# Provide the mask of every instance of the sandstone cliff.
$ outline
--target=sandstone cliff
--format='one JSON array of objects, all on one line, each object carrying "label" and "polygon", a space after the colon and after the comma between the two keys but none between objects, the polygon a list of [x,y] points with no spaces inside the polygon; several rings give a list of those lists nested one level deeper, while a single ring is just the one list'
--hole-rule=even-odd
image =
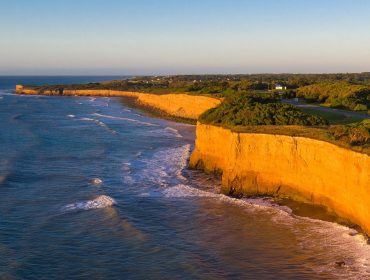
[{"label": "sandstone cliff", "polygon": [[370,159],[368,155],[348,150],[326,142],[307,138],[268,134],[236,133],[224,128],[197,123],[196,146],[190,160],[190,167],[203,169],[207,171],[222,171],[222,178],[223,192],[227,194],[231,191],[248,195],[264,195],[281,196],[325,206],[330,210],[352,222],[361,226],[370,235]]},{"label": "sandstone cliff", "polygon": [[61,89],[40,91],[36,89],[25,87],[21,85],[16,85],[16,93],[23,94],[33,94],[52,95],[75,96],[100,96],[119,97],[121,96],[137,98],[138,103],[158,109],[172,116],[193,119],[197,119],[200,114],[209,109],[217,106],[221,102],[219,99],[203,96],[198,96],[183,94],[165,94],[161,95],[135,92],[111,90],[77,90]]}]

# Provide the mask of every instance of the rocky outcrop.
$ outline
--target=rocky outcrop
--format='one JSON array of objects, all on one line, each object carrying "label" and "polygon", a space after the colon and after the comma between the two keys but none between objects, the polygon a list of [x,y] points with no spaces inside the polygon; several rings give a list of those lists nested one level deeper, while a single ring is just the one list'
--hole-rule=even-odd
[{"label": "rocky outcrop", "polygon": [[227,194],[264,195],[280,196],[324,206],[338,215],[362,227],[370,235],[370,159],[368,155],[352,151],[327,142],[308,138],[269,134],[237,133],[224,128],[197,123],[196,144],[190,160],[190,167],[202,169],[208,171],[218,171],[222,173],[222,191]]},{"label": "rocky outcrop", "polygon": [[137,98],[137,102],[143,105],[155,108],[164,112],[172,116],[191,119],[197,119],[201,113],[209,109],[217,106],[221,102],[219,99],[203,96],[199,96],[183,94],[165,94],[161,95],[135,92],[110,90],[72,90],[66,89],[40,90],[33,88],[28,88],[21,85],[16,85],[16,92],[20,94],[32,94],[74,96],[90,96],[129,97]]}]

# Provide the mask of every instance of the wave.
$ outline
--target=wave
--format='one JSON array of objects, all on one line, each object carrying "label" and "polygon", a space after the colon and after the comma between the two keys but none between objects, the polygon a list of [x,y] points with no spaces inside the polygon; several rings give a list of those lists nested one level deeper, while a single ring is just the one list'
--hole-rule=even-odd
[{"label": "wave", "polygon": [[109,127],[104,123],[96,119],[89,118],[85,117],[81,118],[80,119],[80,120],[85,121],[93,122],[109,131],[110,132],[114,134],[118,133],[117,132]]},{"label": "wave", "polygon": [[5,90],[3,89],[2,91],[0,88],[0,92],[1,98],[4,96],[20,96],[19,94],[17,95],[14,90],[9,90],[5,89]]},{"label": "wave", "polygon": [[177,129],[171,128],[172,127],[167,127],[164,129],[167,133],[168,132],[176,137],[181,138],[182,138],[182,136]]},{"label": "wave", "polygon": [[143,125],[148,126],[157,126],[159,125],[147,122],[144,122],[137,120],[129,118],[114,116],[101,114],[97,113],[94,113],[91,115],[95,116],[105,118],[113,119],[122,120],[130,122],[132,122]]},{"label": "wave", "polygon": [[93,178],[91,181],[92,184],[97,185],[97,186],[102,184],[104,182],[99,178]]},{"label": "wave", "polygon": [[71,118],[75,118],[75,115],[71,114],[66,115]]},{"label": "wave", "polygon": [[116,202],[112,197],[104,195],[101,195],[92,200],[78,202],[66,205],[61,209],[64,211],[84,210],[99,209],[103,208],[110,207],[116,204]]},{"label": "wave", "polygon": [[[190,144],[189,144],[175,148],[161,150],[153,154],[152,158],[140,158],[136,159],[135,164],[141,166],[141,168],[137,170],[131,170],[131,174],[124,177],[127,182],[144,182],[150,185],[157,185],[163,187],[173,186],[174,185],[187,180],[182,174],[187,165],[187,161],[190,154]],[[127,169],[127,166],[122,167]]]},{"label": "wave", "polygon": [[273,202],[273,200],[268,198],[247,198],[239,199],[230,197],[216,192],[206,191],[192,187],[188,185],[180,184],[175,186],[167,188],[163,191],[164,196],[168,198],[175,198],[198,197],[205,197],[216,198],[226,203],[230,203],[235,204],[241,206],[248,207],[252,210],[258,209],[272,210],[283,213],[292,214],[292,210],[288,207],[279,205]]},{"label": "wave", "polygon": [[219,198],[220,195],[218,194],[205,191],[194,188],[187,185],[180,184],[173,187],[166,188],[163,192],[164,196],[168,198],[178,198],[197,197],[202,197]]}]

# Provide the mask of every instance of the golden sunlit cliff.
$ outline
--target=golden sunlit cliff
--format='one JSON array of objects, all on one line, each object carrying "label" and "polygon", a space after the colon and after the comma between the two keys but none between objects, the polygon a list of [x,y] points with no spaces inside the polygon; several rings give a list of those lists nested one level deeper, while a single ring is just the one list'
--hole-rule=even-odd
[{"label": "golden sunlit cliff", "polygon": [[204,96],[199,96],[183,94],[164,94],[160,95],[154,94],[124,91],[110,90],[71,90],[67,89],[47,90],[41,92],[35,89],[25,87],[21,85],[16,85],[16,93],[23,94],[38,95],[36,94],[49,95],[76,96],[97,96],[120,97],[132,97],[137,98],[137,103],[147,106],[152,107],[172,116],[191,119],[197,119],[201,113],[220,104],[220,100],[215,98]]},{"label": "golden sunlit cliff", "polygon": [[368,155],[352,151],[327,142],[301,137],[268,134],[246,133],[237,133],[227,129],[215,126],[198,123],[196,133],[196,142],[195,149],[190,158],[190,167],[202,169],[209,172],[218,171],[222,172],[222,191],[227,194],[231,192],[235,194],[254,195],[268,195],[292,198],[296,200],[324,206],[338,215],[362,227],[369,235],[370,231],[370,159]]}]

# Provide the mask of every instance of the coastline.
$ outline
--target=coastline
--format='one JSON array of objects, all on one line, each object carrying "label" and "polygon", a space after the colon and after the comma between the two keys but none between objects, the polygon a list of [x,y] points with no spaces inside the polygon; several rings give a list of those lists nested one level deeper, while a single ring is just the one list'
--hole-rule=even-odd
[{"label": "coastline", "polygon": [[[356,213],[349,214],[339,210],[332,206],[332,203],[328,200],[312,199],[320,195],[320,190],[316,195],[313,191],[303,194],[297,191],[297,185],[287,184],[282,184],[281,180],[285,175],[281,172],[279,182],[274,183],[264,191],[259,190],[259,186],[264,186],[264,183],[255,183],[256,190],[247,189],[251,182],[256,182],[257,178],[261,179],[261,175],[260,177],[253,175],[254,170],[251,170],[252,173],[245,175],[234,171],[234,178],[229,178],[230,170],[238,166],[243,170],[243,166],[250,164],[244,160],[242,162],[234,161],[230,162],[230,155],[235,155],[235,150],[243,150],[249,143],[235,145],[235,141],[228,141],[228,136],[221,137],[222,141],[216,145],[211,141],[206,141],[208,146],[213,150],[210,154],[212,160],[208,160],[207,156],[198,151],[200,146],[205,144],[199,144],[200,140],[198,133],[199,128],[206,125],[198,124],[195,148],[190,159],[190,167],[222,174],[222,193],[233,196],[243,195],[252,196],[267,196],[286,199],[292,199],[296,202],[325,208],[320,215],[324,218],[331,216],[331,220],[353,227],[353,223],[362,227],[362,228],[367,235],[370,231],[370,227],[357,219]],[[150,98],[152,94],[129,92],[101,91],[98,95],[96,91],[77,91],[75,90],[62,95],[73,96],[90,96],[96,94],[95,96],[105,96],[120,97],[125,105],[138,109],[153,117],[161,118],[178,122],[194,124],[199,113],[194,116],[194,112],[187,112],[182,108],[189,108],[188,103],[176,105],[182,109],[178,115],[179,110],[163,110],[163,103],[166,109],[174,105],[163,98],[169,95],[155,95],[154,102],[150,103]],[[237,138],[240,139],[241,135],[248,135],[259,138],[258,137],[266,134],[260,133],[234,132],[230,129],[221,128],[231,134],[238,134]],[[213,159],[218,157],[218,153],[223,150],[226,146],[230,146],[234,150],[223,154],[222,159]],[[193,103],[200,97],[187,95],[186,97]],[[339,145],[331,144],[327,141],[315,139],[315,141],[332,145],[340,148]],[[267,134],[274,138],[285,135],[275,134]],[[146,96],[146,103],[140,100],[140,96]],[[321,186],[325,189],[326,183],[324,179]],[[177,98],[184,95],[176,94],[173,98]],[[342,148],[342,149],[352,153],[351,149]],[[299,137],[309,141],[314,139]],[[256,145],[256,150],[261,149],[261,146]],[[29,92],[25,94],[38,94],[35,92]],[[287,137],[299,138],[294,136],[284,136]],[[59,94],[45,94],[48,95],[61,95]],[[284,145],[284,139],[280,142]],[[211,108],[213,103],[207,107]],[[308,216],[312,217],[312,215],[306,213]],[[339,170],[340,173],[346,170]],[[265,146],[270,146],[267,142]],[[284,200],[281,204],[285,205]],[[206,136],[210,137],[211,133]]]},{"label": "coastline", "polygon": [[214,107],[218,106],[221,102],[221,100],[213,97],[189,95],[184,93],[168,94],[154,94],[129,91],[107,90],[74,90],[66,89],[44,90],[40,90],[33,88],[29,88],[22,85],[17,85],[15,92],[18,94],[35,95],[68,96],[74,96],[119,97],[129,97],[135,99],[135,103],[142,108],[146,107],[157,114],[170,116],[182,119],[188,119],[197,120],[200,114]]}]

